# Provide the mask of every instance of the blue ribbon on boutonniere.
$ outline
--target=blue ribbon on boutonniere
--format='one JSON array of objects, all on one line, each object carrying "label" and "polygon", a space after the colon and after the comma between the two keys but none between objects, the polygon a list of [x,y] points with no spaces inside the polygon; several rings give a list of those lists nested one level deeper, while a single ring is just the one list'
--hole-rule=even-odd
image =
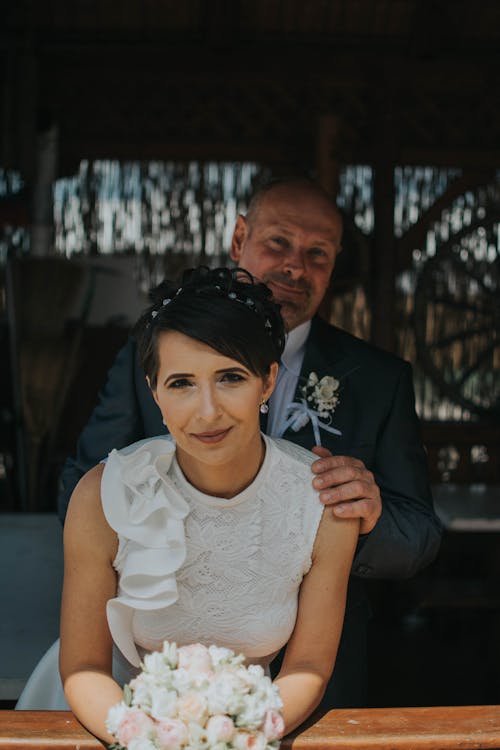
[{"label": "blue ribbon on boutonniere", "polygon": [[315,445],[321,445],[320,428],[332,434],[342,435],[341,431],[322,421],[320,413],[309,406],[305,398],[300,401],[295,401],[289,404],[287,408],[287,418],[280,431],[280,438],[289,427],[292,431],[297,432],[310,421],[312,425],[315,439]]},{"label": "blue ribbon on boutonniere", "polygon": [[289,404],[287,408],[287,417],[280,431],[280,437],[289,428],[296,432],[301,429],[310,421],[312,425],[316,444],[321,446],[320,429],[336,435],[342,435],[341,431],[331,426],[331,418],[339,402],[338,390],[340,385],[339,380],[331,376],[325,376],[320,380],[315,372],[311,372],[305,385],[300,388],[302,398]]}]

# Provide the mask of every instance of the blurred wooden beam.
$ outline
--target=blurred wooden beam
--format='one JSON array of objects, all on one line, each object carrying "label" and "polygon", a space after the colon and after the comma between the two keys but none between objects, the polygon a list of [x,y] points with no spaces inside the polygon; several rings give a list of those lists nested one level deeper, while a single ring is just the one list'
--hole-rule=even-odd
[{"label": "blurred wooden beam", "polygon": [[328,193],[334,201],[339,193],[340,183],[340,173],[342,165],[341,142],[341,119],[334,114],[321,116],[318,123],[318,131],[316,151],[316,160],[317,180]]},{"label": "blurred wooden beam", "polygon": [[393,114],[391,110],[390,99],[380,101],[379,117],[376,122],[375,141],[377,145],[373,176],[374,226],[372,249],[371,309],[372,313],[370,341],[381,348],[394,353],[396,347],[395,324],[395,309],[396,289],[395,284],[396,266],[394,248],[395,239],[394,232],[394,210],[395,194],[394,175],[396,146],[396,137]]}]

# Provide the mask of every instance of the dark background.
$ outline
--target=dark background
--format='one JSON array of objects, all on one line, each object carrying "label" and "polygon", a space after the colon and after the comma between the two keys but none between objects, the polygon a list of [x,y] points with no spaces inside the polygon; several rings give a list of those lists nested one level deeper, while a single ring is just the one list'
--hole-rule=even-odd
[{"label": "dark background", "polygon": [[[0,202],[0,225],[5,228],[9,259],[25,260],[35,254],[35,242],[15,246],[11,227],[23,228],[28,238],[34,227],[51,225],[50,180],[74,174],[82,160],[255,161],[279,173],[302,169],[314,175],[335,195],[343,164],[364,164],[373,167],[375,227],[369,241],[367,264],[348,263],[343,277],[368,279],[372,321],[365,337],[388,350],[397,351],[395,275],[411,263],[411,251],[423,241],[427,227],[424,221],[407,239],[394,237],[393,172],[395,164],[459,168],[462,176],[450,187],[448,200],[495,180],[500,163],[500,4],[494,0],[442,2],[427,0],[211,0],[41,1],[18,0],[2,10],[0,37],[0,168],[20,172],[23,188],[5,192]],[[499,703],[499,534],[446,532],[439,560],[410,583],[372,582],[374,617],[371,635],[370,706]],[[5,293],[8,271],[2,262],[1,393],[3,477],[0,481],[2,511],[53,511],[58,470],[92,408],[101,381],[128,329],[120,327],[63,331],[66,342],[80,336],[80,362],[57,408],[62,429],[35,450],[26,431],[26,400],[19,357],[22,334],[19,310],[11,310]],[[423,424],[434,483],[443,481],[438,451],[451,442],[459,447],[458,482],[466,487],[476,480],[476,469],[464,457],[473,444],[487,445],[491,457],[484,481],[498,488],[499,413],[485,410],[469,424]],[[36,485],[44,484],[45,495],[23,506],[21,485],[34,479],[18,471],[22,453],[37,452]],[[48,136],[54,138],[55,154],[47,170],[41,145]],[[498,311],[496,307],[491,337],[497,342]],[[442,203],[426,217],[427,224],[444,207]]]}]

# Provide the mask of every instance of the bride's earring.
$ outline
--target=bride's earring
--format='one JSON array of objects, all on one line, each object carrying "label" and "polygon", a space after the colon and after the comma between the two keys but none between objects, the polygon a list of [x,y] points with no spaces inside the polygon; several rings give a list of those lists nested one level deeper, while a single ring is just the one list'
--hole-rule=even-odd
[{"label": "bride's earring", "polygon": [[167,427],[167,425],[165,421],[166,420],[162,420],[162,424],[166,427]]},{"label": "bride's earring", "polygon": [[261,414],[267,414],[269,410],[269,406],[268,405],[265,401],[261,403],[259,407],[259,410]]}]

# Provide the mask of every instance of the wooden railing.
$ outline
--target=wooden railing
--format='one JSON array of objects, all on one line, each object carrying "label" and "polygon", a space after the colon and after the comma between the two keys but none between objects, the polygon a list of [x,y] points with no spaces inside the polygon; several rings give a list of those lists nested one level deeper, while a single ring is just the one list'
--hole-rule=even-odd
[{"label": "wooden railing", "polygon": [[[352,709],[334,710],[309,722],[307,726],[285,738],[282,743],[282,750],[358,750],[485,750],[500,750],[500,706],[461,706],[455,707]],[[103,745],[84,729],[70,712],[20,711],[0,711],[0,750],[102,750]]]}]

